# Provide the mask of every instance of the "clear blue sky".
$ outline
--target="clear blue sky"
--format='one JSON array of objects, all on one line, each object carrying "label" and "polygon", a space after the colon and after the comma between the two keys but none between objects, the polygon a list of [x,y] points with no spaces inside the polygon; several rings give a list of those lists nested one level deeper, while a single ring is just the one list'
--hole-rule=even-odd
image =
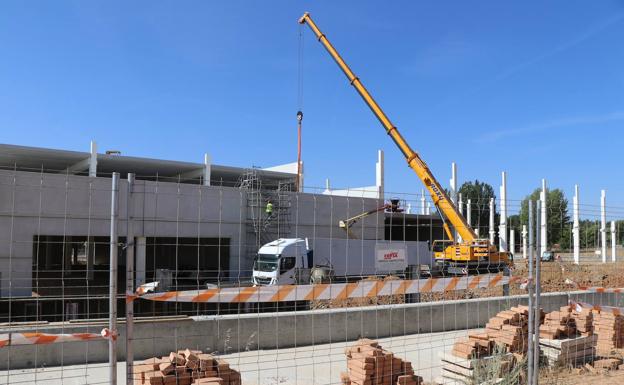
[{"label": "clear blue sky", "polygon": [[[607,189],[608,205],[619,206],[624,217],[624,173],[621,160],[624,147],[624,1],[547,1],[543,2],[459,1],[317,1],[152,1],[114,2],[108,1],[2,2],[0,16],[0,112],[1,142],[86,151],[92,137],[102,149],[120,149],[124,154],[201,162],[203,152],[211,153],[216,164],[269,166],[296,160],[295,114],[297,110],[299,26],[295,20],[307,9],[415,149],[420,152],[443,184],[448,183],[451,161],[458,162],[460,181],[479,179],[492,183],[497,190],[501,171],[507,171],[511,199],[521,199],[546,177],[550,186],[563,188],[571,202],[573,183],[581,184],[582,204],[599,204],[599,189]],[[422,187],[375,119],[307,28],[303,34],[304,155],[307,185],[322,186],[328,176],[336,187],[372,185],[376,149],[385,149],[387,190],[418,193]]]}]

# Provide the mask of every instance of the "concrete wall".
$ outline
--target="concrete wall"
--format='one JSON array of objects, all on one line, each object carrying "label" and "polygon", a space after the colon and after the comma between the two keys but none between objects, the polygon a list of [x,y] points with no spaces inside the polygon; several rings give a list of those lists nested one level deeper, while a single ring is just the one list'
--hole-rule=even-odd
[{"label": "concrete wall", "polygon": [[[30,296],[32,288],[33,241],[34,235],[87,236],[108,236],[110,224],[111,178],[0,170],[0,296]],[[218,237],[230,239],[230,271],[241,272],[242,276],[250,275],[253,257],[247,245],[254,244],[254,239],[247,239],[253,228],[249,228],[246,190],[231,187],[207,186],[138,180],[134,189],[134,231],[136,236],[157,237]],[[292,237],[346,237],[346,233],[337,226],[338,221],[379,206],[381,202],[376,199],[337,197],[291,192],[291,224],[288,235]],[[384,239],[383,213],[365,218],[353,228],[354,233],[368,239]],[[119,235],[125,234],[126,193],[127,183],[123,179],[120,184],[119,203]]]},{"label": "concrete wall", "polygon": [[[355,340],[360,337],[378,338],[483,327],[489,318],[498,312],[519,304],[526,304],[527,296],[514,296],[479,299],[340,309],[274,313],[269,313],[195,317],[182,320],[136,322],[134,328],[134,352],[136,360],[166,354],[172,350],[189,347],[211,352],[228,353],[250,350],[284,348]],[[32,367],[101,362],[107,361],[107,342],[99,341],[44,345],[17,346],[0,349],[0,370]],[[603,305],[622,306],[624,296],[616,294],[575,293],[551,293],[543,295],[541,305],[546,312],[551,311],[567,304],[569,299]],[[86,325],[49,325],[36,331],[53,333],[99,332],[105,323]],[[125,336],[122,323],[118,347],[120,360],[124,360]]]}]

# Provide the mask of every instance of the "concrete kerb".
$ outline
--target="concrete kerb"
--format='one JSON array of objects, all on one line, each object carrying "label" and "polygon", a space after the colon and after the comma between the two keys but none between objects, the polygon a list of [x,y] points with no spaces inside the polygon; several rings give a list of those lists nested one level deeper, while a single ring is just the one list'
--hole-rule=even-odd
[{"label": "concrete kerb", "polygon": [[[134,325],[134,345],[135,360],[168,354],[170,351],[188,347],[221,354],[268,349],[299,347],[310,345],[352,341],[360,337],[381,338],[396,336],[479,328],[484,326],[488,319],[500,311],[519,304],[527,304],[527,295],[407,304],[370,306],[354,308],[326,309],[291,312],[267,313],[215,316],[202,316],[164,320],[137,320]],[[0,349],[0,370],[104,362],[108,360],[107,341],[91,341],[41,345],[10,346]],[[591,293],[579,291],[567,293],[547,293],[542,295],[541,304],[545,311],[551,311],[567,304],[569,299],[607,306],[622,306],[624,302],[623,296],[611,293]],[[67,333],[98,332],[101,328],[100,323],[52,323],[36,330],[45,333]],[[125,323],[119,323],[119,341],[125,340]],[[125,360],[125,344],[119,344],[118,359]],[[12,327],[11,332],[33,331]]]}]

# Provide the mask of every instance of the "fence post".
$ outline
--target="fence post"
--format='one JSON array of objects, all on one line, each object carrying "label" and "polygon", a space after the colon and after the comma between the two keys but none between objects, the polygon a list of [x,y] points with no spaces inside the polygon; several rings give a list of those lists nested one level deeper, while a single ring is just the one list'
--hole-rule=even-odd
[{"label": "fence post", "polygon": [[[537,253],[535,260],[535,304],[534,327],[534,331],[536,335],[534,340],[533,363],[533,374],[534,384],[537,385],[539,380],[540,356],[539,341],[540,311],[540,301],[541,287],[540,283],[541,277],[541,255],[542,257],[541,248],[542,242],[544,241],[541,236],[535,238],[540,239],[536,247],[540,247],[540,253]],[[543,207],[541,201],[537,201],[536,230],[536,234],[540,234],[542,224],[541,217],[544,215],[541,215]]]},{"label": "fence post", "polygon": [[[529,310],[528,321],[528,340],[527,365],[527,382],[529,385],[533,384],[533,361],[534,339],[539,337],[538,332],[534,337],[534,316],[533,285],[532,279],[533,277],[533,228],[533,201],[528,199],[528,226],[529,230],[528,234],[529,238],[528,269],[528,306]],[[526,258],[526,232],[523,232],[524,236],[523,236],[525,256]]]},{"label": "fence post", "polygon": [[[133,173],[128,173],[127,179],[126,210],[126,243],[125,247],[126,267],[126,295],[131,295],[135,292],[134,273],[134,248],[135,244],[134,240],[133,221],[133,191],[135,176]],[[126,305],[126,385],[133,385],[133,314],[134,301],[125,301]]]},{"label": "fence post", "polygon": [[118,234],[117,224],[118,214],[119,173],[113,171],[112,176],[111,201],[110,232],[110,243],[109,241],[110,253],[109,282],[109,330],[111,334],[111,338],[109,338],[109,377],[111,385],[117,385],[117,362],[116,341],[115,334],[117,330],[117,286]]}]

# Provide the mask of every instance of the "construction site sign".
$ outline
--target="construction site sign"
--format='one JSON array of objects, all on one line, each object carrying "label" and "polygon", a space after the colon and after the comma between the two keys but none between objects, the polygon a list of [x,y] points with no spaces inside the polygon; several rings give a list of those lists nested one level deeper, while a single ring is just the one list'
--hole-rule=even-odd
[{"label": "construction site sign", "polygon": [[407,247],[403,244],[375,244],[375,267],[377,271],[382,272],[396,271],[405,270],[407,267]]}]

